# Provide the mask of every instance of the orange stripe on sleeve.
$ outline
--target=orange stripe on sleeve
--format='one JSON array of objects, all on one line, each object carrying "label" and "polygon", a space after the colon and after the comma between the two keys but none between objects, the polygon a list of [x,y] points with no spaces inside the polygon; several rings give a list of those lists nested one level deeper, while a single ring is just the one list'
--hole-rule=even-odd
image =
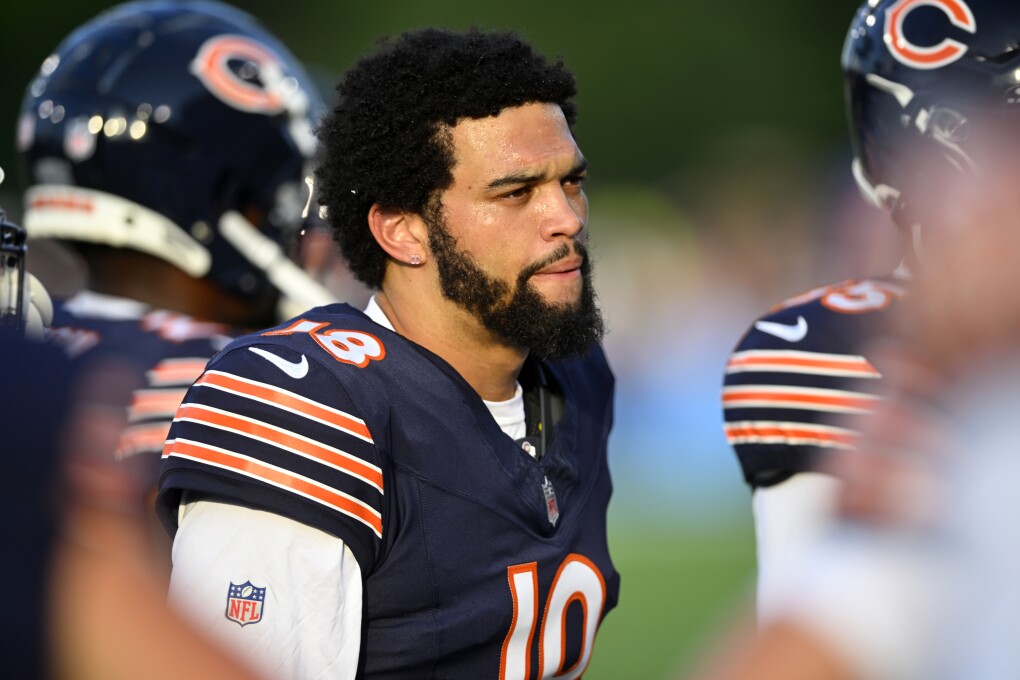
[{"label": "orange stripe on sleeve", "polygon": [[760,371],[804,373],[855,377],[878,378],[882,375],[864,357],[851,355],[836,355],[819,353],[755,350],[734,353],[726,366],[726,373],[733,373]]},{"label": "orange stripe on sleeve", "polygon": [[362,420],[338,410],[326,406],[291,392],[266,384],[217,371],[208,371],[194,385],[199,386],[208,386],[273,405],[334,427],[359,437],[369,442],[373,442],[370,432]]},{"label": "orange stripe on sleeve", "polygon": [[183,358],[179,359],[165,359],[148,371],[146,375],[150,385],[155,386],[188,384],[189,386],[200,377],[206,366],[208,360],[199,358]]},{"label": "orange stripe on sleeve", "polygon": [[870,413],[879,397],[856,392],[839,390],[761,385],[741,385],[724,387],[722,400],[724,408],[741,408],[760,407],[783,408],[800,408],[809,410],[851,413]]},{"label": "orange stripe on sleeve", "polygon": [[142,452],[161,451],[164,447],[169,430],[170,422],[163,422],[127,427],[122,434],[115,452],[115,458],[120,460]]},{"label": "orange stripe on sleeve", "polygon": [[383,477],[380,469],[354,456],[275,426],[217,409],[193,404],[184,404],[178,411],[175,421],[185,420],[207,425],[264,441],[278,447],[318,461],[356,477],[383,491]]},{"label": "orange stripe on sleeve", "polygon": [[856,431],[833,427],[791,422],[747,421],[725,424],[724,429],[729,444],[763,444],[774,443],[794,445],[811,445],[836,448],[854,448],[860,435]]},{"label": "orange stripe on sleeve", "polygon": [[132,395],[132,401],[129,411],[129,420],[132,421],[159,416],[172,417],[183,399],[187,392],[187,388],[171,388],[151,390],[144,389],[136,390]]},{"label": "orange stripe on sleeve", "polygon": [[382,522],[380,513],[357,499],[308,479],[231,451],[203,445],[189,440],[176,439],[165,456],[173,456],[205,463],[224,469],[230,470],[282,489],[288,490],[319,503],[357,520],[369,527],[381,539]]}]

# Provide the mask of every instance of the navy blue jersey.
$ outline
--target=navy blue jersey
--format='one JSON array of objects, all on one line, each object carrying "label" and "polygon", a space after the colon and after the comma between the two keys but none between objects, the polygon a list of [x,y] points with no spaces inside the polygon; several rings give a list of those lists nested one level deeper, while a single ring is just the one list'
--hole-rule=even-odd
[{"label": "navy blue jersey", "polygon": [[51,554],[60,524],[62,463],[61,438],[67,425],[74,379],[66,358],[57,348],[26,340],[3,328],[0,332],[0,353],[4,358],[3,387],[0,391],[0,431],[4,432],[0,453],[6,480],[0,494],[0,510],[5,520],[0,526],[0,545],[4,545],[4,612],[0,619],[0,655],[4,660],[4,676],[14,678],[45,678],[49,636],[48,597]]},{"label": "navy blue jersey", "polygon": [[[186,396],[169,435],[162,468],[159,506],[164,522],[174,531],[182,490],[229,500],[281,514],[337,536],[350,546],[364,578],[362,651],[358,678],[501,678],[578,677],[588,663],[597,626],[618,599],[619,580],[606,547],[606,514],[611,488],[605,450],[612,420],[613,377],[599,347],[580,360],[537,365],[550,384],[563,395],[563,410],[540,461],[528,455],[501,430],[476,392],[441,358],[377,324],[345,304],[319,308],[274,329],[237,340],[215,359]],[[266,612],[271,611],[272,592],[266,592]]]},{"label": "navy blue jersey", "polygon": [[114,359],[118,365],[136,372],[139,388],[133,393],[126,426],[116,456],[130,465],[141,489],[154,489],[158,478],[159,458],[173,417],[187,389],[200,375],[209,359],[240,331],[221,324],[202,321],[177,312],[152,308],[134,301],[89,293],[84,293],[65,302],[55,302],[54,318],[47,335],[48,339],[63,347],[76,363],[98,362],[107,357]]},{"label": "navy blue jersey", "polygon": [[877,403],[882,368],[867,356],[869,345],[882,334],[907,292],[903,282],[895,279],[854,280],[816,289],[783,303],[753,324],[731,355],[726,368],[723,395],[726,437],[737,453],[747,483],[753,487],[774,485],[796,474],[813,469],[826,450],[853,447],[859,433],[853,420],[872,411]]}]

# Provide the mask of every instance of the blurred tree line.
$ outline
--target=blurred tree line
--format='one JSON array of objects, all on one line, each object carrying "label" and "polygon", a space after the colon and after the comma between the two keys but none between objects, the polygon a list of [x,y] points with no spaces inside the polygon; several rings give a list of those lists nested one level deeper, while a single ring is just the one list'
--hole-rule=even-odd
[{"label": "blurred tree line", "polygon": [[[257,16],[309,65],[327,89],[358,55],[370,49],[379,36],[419,26],[505,28],[517,30],[548,55],[561,57],[575,70],[580,84],[578,136],[598,181],[666,186],[742,140],[781,139],[780,148],[798,149],[809,156],[835,154],[846,147],[839,58],[842,41],[857,3],[850,0],[820,2],[813,0],[702,2],[621,1],[595,0],[576,4],[523,0],[511,3],[482,3],[469,0],[362,2],[244,0],[235,4]],[[5,12],[5,34],[0,46],[6,92],[0,111],[0,130],[6,131],[0,150],[0,165],[13,170],[13,141],[17,112],[25,87],[51,49],[75,27],[113,3],[94,0],[52,0],[19,4],[17,11]],[[765,143],[763,153],[775,147]]]}]

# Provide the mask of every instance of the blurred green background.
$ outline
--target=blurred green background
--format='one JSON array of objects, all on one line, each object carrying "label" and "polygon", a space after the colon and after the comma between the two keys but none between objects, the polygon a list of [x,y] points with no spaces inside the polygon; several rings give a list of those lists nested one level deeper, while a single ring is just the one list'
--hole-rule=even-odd
[{"label": "blurred green background", "polygon": [[[291,0],[235,3],[257,16],[307,64],[326,88],[380,36],[419,26],[506,28],[517,30],[548,55],[562,57],[578,76],[580,113],[577,137],[591,164],[590,196],[600,298],[611,329],[605,344],[618,378],[617,421],[610,452],[616,487],[609,535],[623,580],[620,606],[603,623],[587,680],[678,678],[707,650],[719,627],[750,604],[754,549],[748,493],[721,433],[719,385],[727,353],[754,317],[775,302],[810,287],[891,267],[896,253],[885,217],[862,206],[852,186],[839,61],[843,38],[857,4],[851,0],[814,0],[702,2],[604,1],[560,4],[531,0],[510,3],[385,1],[362,3]],[[8,10],[0,50],[7,95],[0,106],[1,166],[11,170],[15,122],[22,92],[39,65],[65,34],[109,4],[90,0],[50,0]],[[2,204],[15,219],[19,214],[16,179],[3,186]]]},{"label": "blurred green background", "polygon": [[[826,154],[842,147],[844,139],[838,62],[841,43],[856,3],[789,0],[781,3],[737,2],[610,2],[603,0],[560,4],[531,0],[508,3],[485,3],[451,0],[439,3],[403,1],[363,3],[296,0],[291,2],[235,2],[255,15],[286,42],[298,57],[321,71],[325,81],[331,81],[381,36],[420,26],[508,28],[519,31],[547,54],[562,56],[579,76],[581,117],[578,133],[602,180],[664,185],[685,168],[705,162],[737,136],[780,136],[793,140],[811,154]],[[24,86],[50,50],[72,29],[111,3],[88,0],[52,0],[20,5],[17,12],[7,12],[0,49],[7,95],[0,122],[13,135],[14,114]],[[2,161],[9,161],[9,145],[4,145]]]}]

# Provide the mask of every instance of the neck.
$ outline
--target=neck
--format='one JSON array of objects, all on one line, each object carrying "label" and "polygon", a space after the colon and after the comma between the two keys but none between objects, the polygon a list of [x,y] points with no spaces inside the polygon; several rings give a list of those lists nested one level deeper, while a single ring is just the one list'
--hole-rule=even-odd
[{"label": "neck", "polygon": [[485,401],[506,401],[515,395],[517,378],[527,354],[525,351],[507,346],[490,332],[469,312],[439,295],[429,286],[387,285],[386,281],[376,295],[378,304],[399,334],[435,353],[449,363]]}]

